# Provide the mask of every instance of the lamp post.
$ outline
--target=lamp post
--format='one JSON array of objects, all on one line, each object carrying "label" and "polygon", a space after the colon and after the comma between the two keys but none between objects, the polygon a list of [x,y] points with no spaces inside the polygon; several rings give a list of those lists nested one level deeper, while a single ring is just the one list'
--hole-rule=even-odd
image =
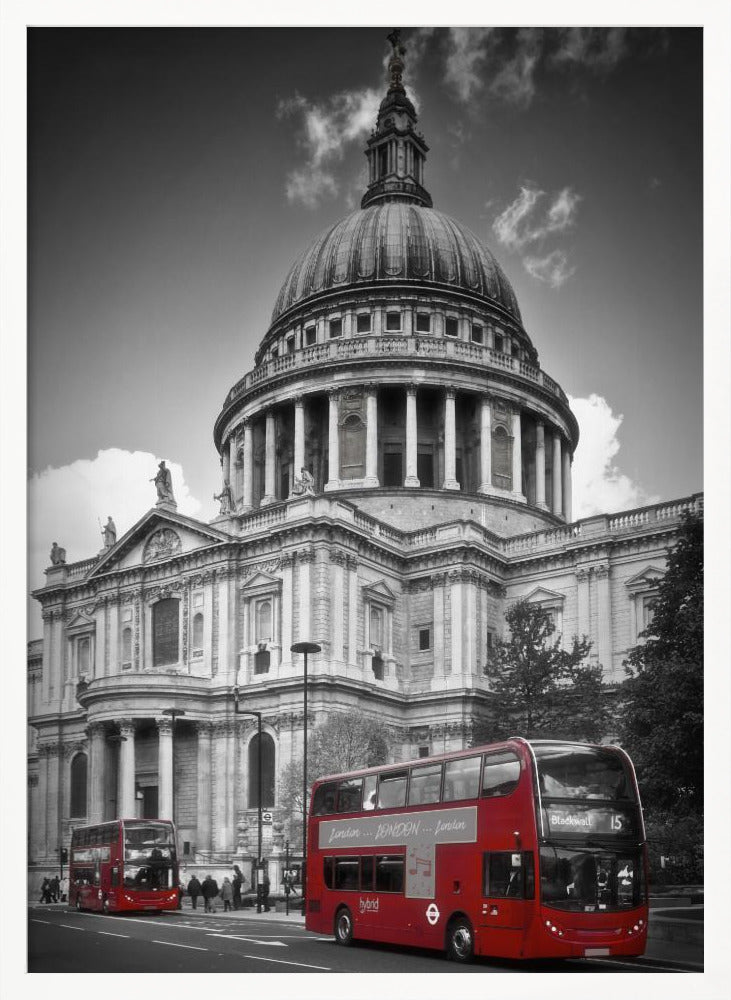
[{"label": "lamp post", "polygon": [[303,817],[302,844],[302,866],[301,877],[302,899],[302,912],[305,913],[306,906],[305,902],[306,896],[306,857],[307,835],[307,693],[308,671],[308,654],[320,652],[322,648],[319,644],[308,641],[302,641],[291,645],[291,652],[304,654],[303,699],[304,716],[303,725],[303,747],[304,751],[303,764],[303,801],[302,805]]},{"label": "lamp post", "polygon": [[171,782],[171,819],[175,824],[175,792],[174,769],[174,745],[175,719],[186,714],[185,710],[172,708],[162,710],[162,715],[170,717],[172,725],[171,730],[171,755],[172,759],[171,763],[172,767]]},{"label": "lamp post", "polygon": [[256,717],[258,730],[257,735],[258,742],[257,749],[257,775],[258,789],[257,802],[258,824],[257,859],[257,913],[261,913],[261,895],[259,889],[259,880],[261,872],[262,856],[262,729],[262,713],[258,711],[241,709],[239,703],[239,689],[237,685],[233,690],[235,714],[249,715]]}]

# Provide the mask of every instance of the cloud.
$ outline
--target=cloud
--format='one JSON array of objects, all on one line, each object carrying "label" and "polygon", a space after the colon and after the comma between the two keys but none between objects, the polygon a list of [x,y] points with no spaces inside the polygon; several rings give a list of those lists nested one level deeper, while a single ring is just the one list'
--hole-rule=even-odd
[{"label": "cloud", "polygon": [[606,73],[615,68],[628,52],[627,29],[622,27],[605,28],[601,27],[571,27],[557,30],[558,47],[551,57],[552,63],[556,65],[571,66],[581,65],[597,73]]},{"label": "cloud", "polygon": [[624,418],[621,414],[616,416],[604,398],[592,393],[588,398],[569,398],[569,402],[581,429],[581,433],[572,468],[572,517],[577,519],[603,513],[611,513],[658,502],[659,497],[648,495],[641,486],[619,471],[615,461],[620,449],[619,431]]},{"label": "cloud", "polygon": [[543,257],[525,256],[522,262],[525,269],[530,275],[538,280],[550,285],[554,290],[559,288],[576,272],[576,267],[570,265],[566,254],[560,250],[555,250]]},{"label": "cloud", "polygon": [[490,84],[489,89],[492,95],[521,108],[526,108],[531,104],[536,92],[535,73],[541,56],[542,44],[542,34],[541,29],[526,28],[517,30],[515,49],[505,60]]},{"label": "cloud", "polygon": [[361,142],[371,133],[376,121],[381,95],[377,89],[366,88],[359,90],[343,91],[319,102],[309,100],[299,94],[278,103],[277,112],[278,118],[297,117],[300,123],[298,142],[305,155],[304,165],[293,168],[287,176],[285,189],[290,203],[300,203],[309,208],[315,208],[325,199],[335,197],[341,189],[333,168],[341,161],[348,146],[357,140]]},{"label": "cloud", "polygon": [[500,244],[513,252],[521,253],[529,247],[535,248],[533,254],[523,256],[522,262],[525,269],[531,276],[555,288],[560,288],[575,272],[576,268],[570,265],[566,251],[557,248],[551,249],[546,246],[547,238],[569,232],[575,225],[578,207],[582,199],[580,195],[567,186],[554,195],[546,207],[546,193],[531,183],[522,186],[518,195],[493,221],[492,228]]},{"label": "cloud", "polygon": [[[110,514],[115,521],[118,539],[156,502],[156,487],[148,480],[155,475],[160,459],[150,453],[112,448],[99,451],[95,459],[81,459],[62,467],[50,467],[30,478],[28,489],[29,543],[28,556],[28,583],[31,590],[45,584],[44,570],[49,564],[49,551],[54,541],[66,549],[68,563],[90,558],[100,551],[102,543],[99,521],[103,524]],[[204,515],[203,505],[190,494],[181,464],[165,461],[172,474],[174,494],[180,513],[194,517]],[[29,637],[39,636],[41,632],[40,605],[31,599],[29,614]]]},{"label": "cloud", "polygon": [[446,83],[460,102],[467,103],[473,100],[478,93],[484,89],[485,81],[481,73],[482,68],[487,58],[489,41],[493,28],[468,28],[448,28],[444,78]]}]

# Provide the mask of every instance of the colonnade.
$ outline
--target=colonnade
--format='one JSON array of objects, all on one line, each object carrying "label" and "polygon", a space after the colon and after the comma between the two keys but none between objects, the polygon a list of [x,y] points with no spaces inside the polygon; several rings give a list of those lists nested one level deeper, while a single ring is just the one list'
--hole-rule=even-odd
[{"label": "colonnade", "polygon": [[[535,505],[571,521],[571,453],[569,443],[558,427],[532,416],[535,426]],[[501,423],[512,444],[509,493],[523,502],[523,423],[528,413],[515,402],[503,402],[500,417],[493,414],[494,397],[483,393],[480,402],[479,438],[480,446],[479,494],[496,493],[493,475],[493,430]],[[379,487],[378,464],[379,451],[378,386],[367,384],[364,388],[365,406],[365,476],[356,482],[341,478],[341,390],[329,390],[328,395],[328,477],[322,488],[327,492],[352,486]],[[246,513],[254,507],[254,424],[258,416],[245,418],[233,429],[222,449],[222,479],[233,486],[233,464],[238,458],[242,476],[239,487],[233,489],[236,511]],[[463,488],[456,476],[457,442],[456,391],[447,387],[443,392],[443,423],[444,475],[439,487],[445,491]],[[405,473],[402,486],[417,489],[420,485],[417,469],[419,430],[418,387],[408,383],[405,388]],[[276,501],[277,424],[274,407],[264,410],[264,492],[259,501],[263,507]],[[293,456],[295,477],[306,464],[305,433],[305,397],[299,395],[292,400],[294,433]],[[551,489],[546,490],[547,449],[551,449]]]}]

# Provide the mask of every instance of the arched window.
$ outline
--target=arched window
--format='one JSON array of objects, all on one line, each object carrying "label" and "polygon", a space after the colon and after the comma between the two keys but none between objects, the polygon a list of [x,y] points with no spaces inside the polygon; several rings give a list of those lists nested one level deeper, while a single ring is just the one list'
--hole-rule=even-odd
[{"label": "arched window", "polygon": [[256,639],[257,643],[269,641],[272,639],[272,604],[271,600],[267,599],[258,602],[256,606]]},{"label": "arched window", "polygon": [[195,614],[193,621],[193,649],[202,649],[203,645],[203,631],[204,619],[202,613],[199,612]]},{"label": "arched window", "polygon": [[345,419],[340,430],[340,445],[341,479],[354,479],[363,477],[365,473],[365,461],[366,427],[359,415],[351,412]]},{"label": "arched window", "polygon": [[178,662],[179,657],[179,600],[170,598],[158,601],[153,607],[153,666]]},{"label": "arched window", "polygon": [[508,490],[512,489],[512,442],[505,428],[497,425],[493,434],[492,446],[492,484],[497,487]]},{"label": "arched window", "polygon": [[[273,738],[268,733],[262,733],[261,740],[262,808],[270,808],[274,806],[275,777],[275,746]],[[249,789],[248,804],[249,808],[257,808],[259,804],[258,793],[258,766],[259,738],[257,733],[252,739],[249,745],[248,757],[249,765]]]},{"label": "arched window", "polygon": [[123,628],[122,635],[122,666],[127,667],[131,666],[132,658],[132,630],[130,626]]},{"label": "arched window", "polygon": [[70,818],[86,817],[87,809],[87,756],[83,753],[79,753],[72,759],[70,771]]}]

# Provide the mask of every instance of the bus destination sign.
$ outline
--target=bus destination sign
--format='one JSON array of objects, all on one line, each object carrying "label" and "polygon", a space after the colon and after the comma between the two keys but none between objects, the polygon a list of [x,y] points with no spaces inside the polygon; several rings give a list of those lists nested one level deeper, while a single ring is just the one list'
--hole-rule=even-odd
[{"label": "bus destination sign", "polygon": [[600,807],[579,807],[575,805],[547,805],[545,811],[548,822],[548,828],[551,834],[571,834],[582,835],[593,834],[614,836],[631,835],[636,833],[631,811]]}]

